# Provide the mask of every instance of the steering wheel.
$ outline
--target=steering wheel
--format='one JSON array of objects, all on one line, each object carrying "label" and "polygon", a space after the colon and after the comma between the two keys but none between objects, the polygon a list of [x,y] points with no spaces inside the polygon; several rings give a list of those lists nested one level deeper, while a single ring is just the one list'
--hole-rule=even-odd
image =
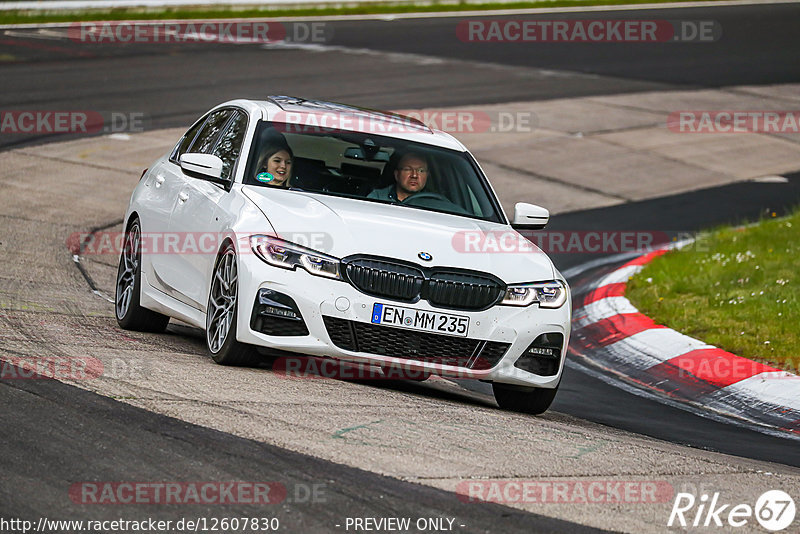
[{"label": "steering wheel", "polygon": [[464,208],[456,204],[442,194],[431,192],[421,192],[407,198],[403,203],[407,205],[437,209],[460,214],[469,214]]},{"label": "steering wheel", "polygon": [[407,198],[403,203],[410,204],[416,200],[424,199],[435,200],[448,203],[449,204],[454,204],[446,197],[438,193],[430,192],[421,192],[413,195]]}]

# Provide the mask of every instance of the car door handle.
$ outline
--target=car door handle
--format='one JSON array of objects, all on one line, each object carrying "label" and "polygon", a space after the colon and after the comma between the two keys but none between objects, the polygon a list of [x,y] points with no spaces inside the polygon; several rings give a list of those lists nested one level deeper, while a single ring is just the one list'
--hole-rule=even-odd
[{"label": "car door handle", "polygon": [[162,175],[158,175],[155,177],[156,187],[157,188],[158,188],[164,183],[165,179],[166,178]]},{"label": "car door handle", "polygon": [[181,202],[185,202],[188,200],[189,196],[186,192],[180,192],[178,196],[179,201]]}]

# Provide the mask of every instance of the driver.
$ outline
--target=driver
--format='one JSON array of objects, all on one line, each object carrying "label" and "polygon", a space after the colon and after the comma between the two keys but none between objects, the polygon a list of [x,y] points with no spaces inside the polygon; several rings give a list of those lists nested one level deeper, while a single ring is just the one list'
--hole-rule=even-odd
[{"label": "driver", "polygon": [[410,152],[401,157],[394,172],[395,183],[384,188],[374,190],[368,194],[367,198],[388,201],[402,202],[413,195],[422,191],[426,186],[429,172],[426,158],[421,154]]}]

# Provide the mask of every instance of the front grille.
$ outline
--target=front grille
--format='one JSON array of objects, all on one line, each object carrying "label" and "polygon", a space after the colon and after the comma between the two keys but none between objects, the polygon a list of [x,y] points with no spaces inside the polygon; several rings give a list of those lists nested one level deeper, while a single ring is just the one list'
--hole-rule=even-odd
[{"label": "front grille", "polygon": [[482,370],[489,369],[497,364],[509,348],[511,344],[420,332],[323,316],[324,323],[332,342],[341,349],[424,362]]},{"label": "front grille", "polygon": [[511,344],[496,342],[487,342],[486,344],[472,368],[478,370],[489,369],[498,363],[505,354]]},{"label": "front grille", "polygon": [[351,283],[359,290],[369,295],[387,297],[410,302],[418,299],[424,279],[423,273],[419,270],[414,268],[378,260],[366,259],[358,259],[346,264],[346,274]]},{"label": "front grille", "polygon": [[346,277],[355,288],[368,295],[389,298],[404,302],[415,302],[422,298],[428,300],[432,305],[447,308],[465,310],[481,310],[486,309],[497,303],[505,290],[505,284],[495,277],[481,273],[441,268],[427,269],[382,259],[358,257],[344,260]]},{"label": "front grille", "polygon": [[496,303],[499,299],[504,289],[501,284],[490,278],[472,274],[450,273],[434,273],[426,285],[426,294],[428,301],[432,304],[444,307],[460,309],[484,309]]},{"label": "front grille", "polygon": [[251,329],[267,335],[276,336],[307,336],[309,332],[303,320],[258,316],[253,319]]},{"label": "front grille", "polygon": [[323,316],[324,323],[326,327],[329,336],[334,344],[341,349],[353,351],[358,351],[355,342],[354,333],[351,327],[351,321],[333,318],[327,316]]}]

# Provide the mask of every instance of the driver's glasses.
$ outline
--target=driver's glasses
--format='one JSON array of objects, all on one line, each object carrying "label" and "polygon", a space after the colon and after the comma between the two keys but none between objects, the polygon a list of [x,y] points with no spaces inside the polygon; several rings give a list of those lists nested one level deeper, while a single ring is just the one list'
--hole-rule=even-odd
[{"label": "driver's glasses", "polygon": [[420,167],[416,168],[408,166],[406,166],[398,169],[401,173],[405,174],[409,174],[414,173],[421,175],[429,173],[427,167]]}]

